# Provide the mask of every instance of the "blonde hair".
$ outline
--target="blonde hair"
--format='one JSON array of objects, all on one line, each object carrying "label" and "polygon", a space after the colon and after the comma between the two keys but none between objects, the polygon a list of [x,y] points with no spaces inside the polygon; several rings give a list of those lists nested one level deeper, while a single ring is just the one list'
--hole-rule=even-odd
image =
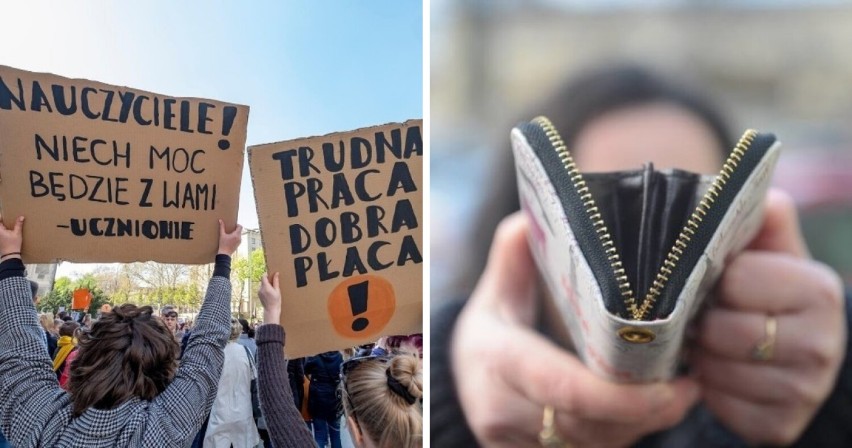
[{"label": "blonde hair", "polygon": [[39,316],[39,322],[43,329],[52,334],[56,335],[55,323],[52,313],[40,313]]},{"label": "blonde hair", "polygon": [[233,341],[237,340],[239,336],[242,332],[243,328],[240,322],[235,319],[231,319],[231,329],[229,337],[229,341]]},{"label": "blonde hair", "polygon": [[412,353],[401,353],[390,357],[380,357],[359,362],[346,376],[342,385],[343,404],[346,415],[354,418],[362,433],[369,436],[380,447],[388,447],[413,448],[422,446],[422,397],[423,393],[422,364],[418,356]]}]

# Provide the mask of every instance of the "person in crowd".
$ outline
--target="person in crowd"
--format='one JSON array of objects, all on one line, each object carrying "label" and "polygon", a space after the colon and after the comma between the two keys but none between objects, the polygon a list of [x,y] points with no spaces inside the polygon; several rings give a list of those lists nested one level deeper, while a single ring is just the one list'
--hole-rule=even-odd
[{"label": "person in crowd", "polygon": [[93,323],[93,320],[90,314],[86,313],[82,316],[81,323],[81,328],[83,328],[87,330],[90,329]]},{"label": "person in crowd", "polygon": [[38,305],[39,299],[38,294],[39,286],[37,282],[30,280],[29,280],[32,296],[32,301],[35,308],[38,309]]},{"label": "person in crowd", "polygon": [[[342,365],[342,379],[340,389],[343,399],[343,406],[353,441],[358,448],[413,448],[422,446],[422,363],[417,355],[409,354],[392,356],[352,358]],[[275,446],[292,448],[313,446],[310,433],[300,422],[300,414],[293,402],[288,378],[284,376],[284,345],[285,333],[280,324],[281,296],[279,284],[279,274],[271,276],[263,275],[259,296],[264,308],[264,325],[257,329],[259,384],[261,403],[268,420],[270,432]]]},{"label": "person in crowd", "polygon": [[61,389],[51,368],[50,358],[38,347],[42,340],[20,256],[25,218],[18,217],[12,229],[0,224],[0,318],[4,323],[0,329],[0,429],[15,448],[50,447],[186,447],[198,431],[214,400],[230,329],[229,322],[231,289],[230,276],[230,256],[240,244],[241,226],[228,233],[220,220],[219,244],[214,269],[194,332],[179,368],[176,360],[179,348],[172,334],[150,307],[127,304],[118,306],[94,323],[90,331],[81,335],[77,356],[71,367],[68,391]]},{"label": "person in crowd", "polygon": [[66,322],[60,327],[59,334],[59,338],[57,344],[57,349],[53,356],[53,369],[56,373],[57,378],[60,378],[66,364],[66,359],[71,352],[77,349],[78,340],[76,339],[80,325],[75,322]]},{"label": "person in crowd", "polygon": [[[500,223],[492,242],[480,243],[464,286],[476,286],[469,299],[446,303],[432,314],[432,444],[443,447],[500,446],[535,446],[543,434],[554,443],[579,446],[701,447],[763,445],[852,446],[852,417],[852,369],[847,342],[848,321],[852,308],[843,298],[841,281],[831,269],[811,259],[800,232],[792,200],[778,191],[769,193],[762,228],[746,250],[731,258],[715,290],[715,303],[692,329],[695,335],[687,365],[693,375],[662,383],[635,385],[609,383],[595,375],[571,353],[554,345],[537,331],[541,287],[526,239],[529,222],[520,214],[511,156],[508,150],[501,155],[501,166],[478,228],[481,239],[490,241],[493,229]],[[617,67],[595,71],[565,85],[534,113],[548,116],[560,132],[581,172],[634,169],[651,160],[659,167],[675,167],[701,173],[715,174],[734,142],[718,112],[694,92],[673,85],[638,67]],[[773,357],[761,361],[749,355],[766,338],[765,325],[770,317],[778,322]],[[548,418],[545,407],[555,410]]]},{"label": "person in crowd", "polygon": [[422,334],[418,333],[419,334],[405,335],[385,336],[380,338],[372,349],[371,354],[375,356],[380,356],[397,351],[401,347],[405,346],[414,347],[422,359]]},{"label": "person in crowd", "polygon": [[422,396],[423,392],[421,360],[413,347],[405,345],[388,355],[353,358],[344,363],[342,383],[343,405],[347,418],[347,423],[356,444],[360,447],[403,447],[410,448],[422,446]]},{"label": "person in crowd", "polygon": [[415,347],[418,353],[420,358],[423,358],[423,337],[422,333],[418,333],[409,336],[407,343]]},{"label": "person in crowd", "polygon": [[253,358],[246,346],[237,343],[238,338],[244,329],[238,320],[232,318],[230,338],[225,348],[224,364],[218,386],[218,391],[211,410],[203,444],[204,448],[251,448],[261,442],[253,416],[252,407],[251,382],[256,376]]},{"label": "person in crowd", "polygon": [[[65,359],[57,371],[59,384],[63,389],[68,390],[68,379],[70,378],[71,366],[78,355],[79,351],[75,344],[74,348],[67,355]],[[73,338],[75,341],[79,340],[84,330],[84,327],[77,327],[74,332]],[[71,323],[67,323],[66,325],[71,325]]]},{"label": "person in crowd", "polygon": [[241,333],[236,342],[248,348],[254,358],[256,359],[256,355],[257,349],[256,344],[254,338],[254,331],[249,325],[248,321],[240,317],[238,320],[242,328]]},{"label": "person in crowd", "polygon": [[388,344],[388,337],[384,336],[378,339],[369,354],[373,356],[380,356],[387,355],[390,351]]},{"label": "person in crowd", "polygon": [[[305,379],[304,368],[305,358],[288,359],[287,366],[287,371],[289,383],[295,406],[301,411],[304,408],[307,413],[306,403],[304,402],[305,396]],[[305,418],[309,428],[313,427],[309,423],[310,418]]]},{"label": "person in crowd", "polygon": [[39,323],[44,331],[46,346],[48,352],[52,357],[56,350],[58,339],[58,329],[56,326],[52,313],[41,313],[39,316]]},{"label": "person in crowd", "polygon": [[368,356],[372,354],[372,350],[376,348],[376,343],[371,343],[369,344],[365,344],[358,347],[355,353],[354,357],[359,357]]},{"label": "person in crowd", "polygon": [[339,385],[342,360],[342,354],[338,351],[330,351],[307,358],[304,369],[306,374],[310,379],[310,384],[308,396],[308,409],[311,416],[315,439],[319,448],[324,448],[330,444],[331,448],[341,448],[340,430],[341,404],[337,391]]},{"label": "person in crowd", "polygon": [[178,343],[181,343],[184,336],[183,331],[178,328],[178,312],[173,306],[167,305],[161,309],[161,317],[165,323],[167,327],[172,333],[175,339]]}]

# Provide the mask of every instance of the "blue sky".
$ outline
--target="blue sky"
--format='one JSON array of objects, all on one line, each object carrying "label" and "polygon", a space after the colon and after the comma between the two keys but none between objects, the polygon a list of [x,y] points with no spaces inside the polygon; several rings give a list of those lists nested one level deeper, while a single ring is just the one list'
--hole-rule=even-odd
[{"label": "blue sky", "polygon": [[[259,1],[253,2],[197,1],[181,2],[151,1],[130,3],[101,1],[49,2],[31,1],[3,5],[4,20],[0,32],[0,64],[33,71],[49,72],[68,77],[84,78],[176,96],[202,97],[250,105],[247,145],[279,141],[422,117],[422,3],[414,1]],[[239,220],[246,227],[258,227],[247,163],[243,173]],[[82,266],[63,263],[59,275],[67,274]]]}]

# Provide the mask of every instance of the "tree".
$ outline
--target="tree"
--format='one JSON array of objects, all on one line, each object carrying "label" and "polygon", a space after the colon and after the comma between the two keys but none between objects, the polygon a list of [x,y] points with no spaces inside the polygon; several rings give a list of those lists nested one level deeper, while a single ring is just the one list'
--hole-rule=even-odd
[{"label": "tree", "polygon": [[102,266],[95,270],[93,275],[98,285],[105,295],[109,297],[113,304],[119,304],[128,303],[136,288],[134,283],[123,266]]},{"label": "tree", "polygon": [[41,311],[48,311],[56,313],[60,307],[67,310],[70,309],[73,290],[72,281],[67,277],[60,277],[54,281],[54,285],[50,293],[40,299],[38,306]]},{"label": "tree", "polygon": [[124,266],[125,273],[135,285],[136,293],[131,296],[131,301],[140,304],[147,304],[154,305],[159,308],[166,304],[180,305],[175,301],[189,297],[196,301],[197,294],[188,293],[190,289],[182,287],[188,283],[188,275],[189,271],[186,265],[155,263],[157,262],[147,262],[129,264]]},{"label": "tree", "polygon": [[[256,249],[246,257],[236,257],[232,264],[232,283],[237,284],[233,291],[238,293],[234,295],[238,303],[238,314],[242,317],[250,316],[254,317],[256,307],[254,298],[260,286],[260,279],[266,271],[266,267],[264,253],[262,249]],[[247,294],[248,300],[248,309],[243,310],[243,299]]]},{"label": "tree", "polygon": [[41,299],[38,306],[40,310],[57,313],[61,307],[69,311],[71,310],[73,293],[76,289],[85,288],[89,290],[92,295],[92,300],[87,312],[93,315],[97,314],[103,304],[110,303],[110,299],[98,285],[98,281],[92,273],[85,275],[81,278],[74,281],[67,277],[61,277],[55,280],[53,289],[49,294]]}]

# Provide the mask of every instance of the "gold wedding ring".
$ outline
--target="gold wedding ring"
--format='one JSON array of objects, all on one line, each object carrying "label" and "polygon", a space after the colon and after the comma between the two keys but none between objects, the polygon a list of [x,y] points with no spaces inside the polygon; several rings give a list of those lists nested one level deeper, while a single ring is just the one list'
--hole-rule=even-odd
[{"label": "gold wedding ring", "polygon": [[756,361],[766,362],[772,360],[774,354],[777,337],[777,319],[773,316],[769,315],[765,322],[765,333],[763,338],[753,349],[751,355],[752,359]]},{"label": "gold wedding ring", "polygon": [[570,448],[570,444],[564,441],[557,433],[555,422],[555,410],[553,406],[548,405],[544,407],[543,422],[543,427],[538,436],[540,444],[545,448]]}]

